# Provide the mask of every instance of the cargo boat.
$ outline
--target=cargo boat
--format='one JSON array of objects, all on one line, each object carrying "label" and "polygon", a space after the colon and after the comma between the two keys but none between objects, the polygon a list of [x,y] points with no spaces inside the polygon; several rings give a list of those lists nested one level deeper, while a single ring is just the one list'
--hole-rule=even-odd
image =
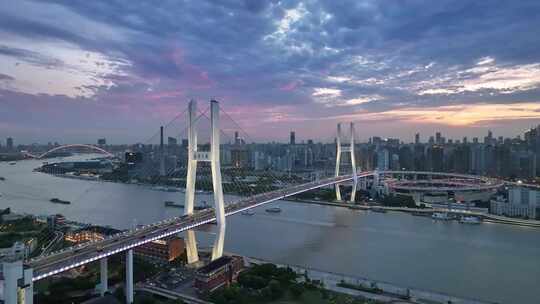
[{"label": "cargo boat", "polygon": [[69,201],[62,200],[57,198],[53,198],[49,200],[51,201],[49,202],[60,204],[71,204],[71,202]]}]

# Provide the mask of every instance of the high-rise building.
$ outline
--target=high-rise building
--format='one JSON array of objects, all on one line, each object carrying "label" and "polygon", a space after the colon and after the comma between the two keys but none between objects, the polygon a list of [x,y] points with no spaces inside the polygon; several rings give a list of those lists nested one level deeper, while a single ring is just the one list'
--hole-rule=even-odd
[{"label": "high-rise building", "polygon": [[415,135],[415,144],[419,144],[420,142],[420,135],[421,134],[417,133]]},{"label": "high-rise building", "polygon": [[444,167],[443,159],[444,155],[444,151],[443,147],[436,145],[432,146],[427,149],[427,158],[429,166],[428,167],[429,171],[440,172],[442,172]]},{"label": "high-rise building", "polygon": [[295,133],[296,132],[292,131],[290,133],[290,143],[291,145],[295,145],[296,144],[295,137]]},{"label": "high-rise building", "polygon": [[488,134],[485,138],[484,136],[484,144],[492,144],[493,142],[493,135],[491,129],[490,131],[489,129]]},{"label": "high-rise building", "polygon": [[100,146],[105,146],[106,144],[106,140],[105,138],[101,138],[97,140],[97,144]]},{"label": "high-rise building", "polygon": [[442,144],[442,137],[440,132],[436,132],[436,135],[435,140],[436,144]]},{"label": "high-rise building", "polygon": [[13,138],[9,137],[8,137],[6,141],[6,146],[7,150],[13,150],[14,146],[14,142]]},{"label": "high-rise building", "polygon": [[231,149],[231,161],[233,166],[237,168],[247,168],[250,164],[249,156],[249,152],[245,146],[239,145]]},{"label": "high-rise building", "polygon": [[380,170],[388,170],[390,167],[390,158],[389,151],[386,149],[382,149],[377,152],[377,169]]},{"label": "high-rise building", "polygon": [[168,142],[167,140],[168,146],[176,146],[177,144],[177,139],[173,137],[168,137]]},{"label": "high-rise building", "polygon": [[143,161],[143,153],[141,152],[126,152],[125,155],[125,162],[129,164],[135,164],[142,163]]}]

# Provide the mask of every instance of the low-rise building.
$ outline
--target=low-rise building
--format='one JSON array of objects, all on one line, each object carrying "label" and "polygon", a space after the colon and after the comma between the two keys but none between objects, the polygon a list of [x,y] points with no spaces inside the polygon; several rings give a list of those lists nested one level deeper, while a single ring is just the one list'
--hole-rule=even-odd
[{"label": "low-rise building", "polygon": [[227,286],[236,281],[240,272],[242,271],[244,264],[243,258],[239,256],[222,256],[197,270],[194,285],[199,293],[204,293],[211,292],[223,286]]},{"label": "low-rise building", "polygon": [[47,224],[49,228],[49,229],[54,230],[62,229],[65,225],[66,223],[66,219],[63,215],[59,214],[54,214],[56,215],[51,215],[47,217]]},{"label": "low-rise building", "polygon": [[99,241],[103,240],[107,236],[112,235],[120,232],[120,230],[115,229],[107,227],[97,226],[92,226],[83,228],[73,231],[68,232],[65,236],[65,240],[76,244],[85,242],[94,241]]},{"label": "low-rise building", "polygon": [[508,190],[508,200],[500,198],[491,201],[490,212],[493,214],[514,217],[524,217],[532,219],[540,219],[540,191],[524,187],[513,187]]},{"label": "low-rise building", "polygon": [[7,248],[0,248],[0,261],[6,260],[19,259],[26,259],[30,254],[36,247],[37,243],[36,239],[33,238],[25,241],[18,241],[14,242],[12,246]]},{"label": "low-rise building", "polygon": [[185,249],[185,244],[183,239],[175,236],[171,236],[163,239],[151,241],[135,248],[134,251],[135,255],[160,262],[166,263],[174,260],[179,257],[184,253]]}]

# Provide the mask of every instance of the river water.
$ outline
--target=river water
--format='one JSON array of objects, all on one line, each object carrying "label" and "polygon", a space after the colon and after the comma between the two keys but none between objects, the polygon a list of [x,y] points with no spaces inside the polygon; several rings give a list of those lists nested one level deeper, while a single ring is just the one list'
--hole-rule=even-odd
[{"label": "river water", "polygon": [[[285,202],[276,202],[284,210],[279,214],[265,213],[264,207],[256,208],[254,216],[237,215],[228,218],[225,250],[278,263],[299,265],[327,271],[365,277],[410,287],[436,291],[459,296],[502,303],[540,303],[540,229],[497,224],[467,225],[451,222],[435,222],[427,218],[392,212],[384,214],[350,210],[344,208]],[[167,200],[183,203],[183,194],[156,191],[144,186],[88,181],[55,177],[31,171],[40,164],[40,161],[19,161],[15,166],[0,162],[0,175],[7,179],[0,182],[0,208],[11,207],[14,212],[24,212],[38,215],[60,213],[73,220],[122,228],[153,222],[180,214],[182,209],[166,208],[163,202]],[[214,237],[211,231],[197,233],[198,240],[202,246],[210,246]],[[54,197],[72,201],[71,205],[50,204],[49,199]],[[202,194],[196,199],[211,202],[211,195]]]}]

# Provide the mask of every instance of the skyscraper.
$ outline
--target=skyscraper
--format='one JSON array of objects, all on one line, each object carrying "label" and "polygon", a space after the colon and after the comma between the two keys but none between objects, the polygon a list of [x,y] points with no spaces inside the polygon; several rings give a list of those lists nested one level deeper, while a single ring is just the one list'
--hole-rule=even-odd
[{"label": "skyscraper", "polygon": [[443,157],[443,153],[444,153],[443,147],[437,145],[433,146],[432,146],[427,149],[427,155],[428,167],[429,171],[440,172],[442,172],[444,167]]},{"label": "skyscraper", "polygon": [[13,138],[9,137],[8,137],[6,141],[6,146],[7,150],[11,150],[13,149],[14,143]]},{"label": "skyscraper", "polygon": [[377,152],[377,164],[376,168],[379,170],[388,170],[390,167],[390,158],[389,151],[386,149],[382,149]]},{"label": "skyscraper", "polygon": [[295,133],[296,132],[292,131],[290,133],[290,145],[294,145],[296,144],[295,139]]},{"label": "skyscraper", "polygon": [[415,144],[419,144],[420,142],[420,135],[421,134],[417,133],[415,135]]},{"label": "skyscraper", "polygon": [[239,145],[240,144],[239,135],[238,131],[235,131],[234,134],[234,143],[235,145]]}]

